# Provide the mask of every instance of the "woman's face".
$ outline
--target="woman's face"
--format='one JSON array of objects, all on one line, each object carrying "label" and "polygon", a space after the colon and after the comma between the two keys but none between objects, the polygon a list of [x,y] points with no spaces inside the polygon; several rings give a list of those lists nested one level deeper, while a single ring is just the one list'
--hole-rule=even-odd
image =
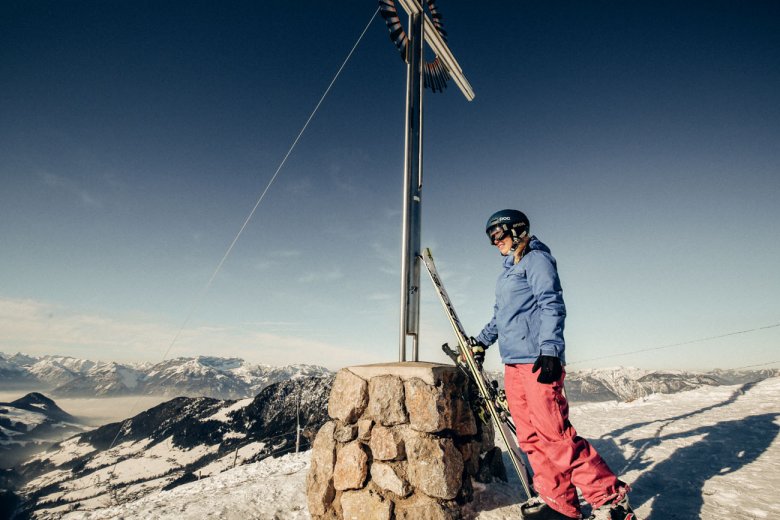
[{"label": "woman's face", "polygon": [[506,256],[510,253],[513,243],[512,237],[509,233],[505,233],[502,239],[494,240],[494,244],[496,245],[501,255]]}]

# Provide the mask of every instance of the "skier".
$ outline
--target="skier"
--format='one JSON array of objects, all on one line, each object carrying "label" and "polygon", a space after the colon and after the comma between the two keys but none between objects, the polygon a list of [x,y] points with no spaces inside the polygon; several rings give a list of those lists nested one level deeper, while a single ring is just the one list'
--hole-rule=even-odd
[{"label": "skier", "polygon": [[568,404],[563,390],[565,357],[565,346],[563,332],[566,313],[555,260],[547,246],[529,233],[529,221],[524,213],[508,209],[494,213],[487,221],[486,234],[504,258],[504,269],[497,280],[494,316],[478,336],[469,340],[476,361],[481,364],[484,359],[486,348],[498,340],[501,358],[505,366],[505,390],[510,411],[517,430],[518,444],[527,455],[534,473],[534,486],[539,495],[520,507],[527,519],[561,520],[582,518],[576,487],[593,507],[592,520],[636,520],[627,498],[629,486],[617,478],[593,447],[575,431],[568,419]]}]

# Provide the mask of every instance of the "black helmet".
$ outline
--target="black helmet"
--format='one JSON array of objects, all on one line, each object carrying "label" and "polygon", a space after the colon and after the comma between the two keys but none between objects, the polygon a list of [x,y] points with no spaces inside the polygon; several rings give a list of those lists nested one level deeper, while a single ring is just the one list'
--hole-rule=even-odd
[{"label": "black helmet", "polygon": [[519,210],[506,209],[497,212],[490,216],[486,224],[486,233],[492,245],[494,238],[503,236],[508,233],[512,235],[514,244],[516,243],[527,235],[530,227],[529,221],[526,215]]}]

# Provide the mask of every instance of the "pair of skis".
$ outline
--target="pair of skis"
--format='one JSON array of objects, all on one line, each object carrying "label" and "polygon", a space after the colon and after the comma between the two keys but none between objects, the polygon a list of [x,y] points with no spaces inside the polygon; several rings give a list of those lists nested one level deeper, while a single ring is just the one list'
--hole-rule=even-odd
[{"label": "pair of skis", "polygon": [[426,248],[422,255],[422,261],[426,267],[437,293],[456,335],[458,342],[458,353],[446,344],[442,346],[443,350],[455,363],[476,385],[480,395],[480,404],[492,421],[507,449],[512,464],[520,479],[527,498],[531,499],[535,494],[531,486],[529,473],[516,439],[516,431],[510,415],[504,392],[498,389],[496,381],[489,382],[483,373],[482,368],[475,360],[464,329],[457,315],[436,269],[430,249]]}]

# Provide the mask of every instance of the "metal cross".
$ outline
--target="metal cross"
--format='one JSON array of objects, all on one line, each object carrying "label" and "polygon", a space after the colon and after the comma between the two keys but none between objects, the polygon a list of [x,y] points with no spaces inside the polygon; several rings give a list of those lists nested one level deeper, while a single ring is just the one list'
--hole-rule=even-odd
[{"label": "metal cross", "polygon": [[[425,0],[434,21],[427,16],[418,0],[397,0],[409,16],[408,31],[405,35],[395,12],[393,0],[380,0],[380,5],[392,37],[407,63],[407,91],[405,129],[405,148],[402,233],[400,338],[399,361],[406,361],[407,343],[410,336],[412,340],[412,361],[418,361],[419,354],[420,268],[421,203],[423,143],[422,123],[423,119],[423,90],[426,83],[434,92],[444,90],[447,79],[453,79],[468,101],[474,100],[475,94],[442,36],[446,34],[442,29],[433,0]],[[433,64],[426,64],[423,55],[423,42],[427,43],[437,57]]]}]

